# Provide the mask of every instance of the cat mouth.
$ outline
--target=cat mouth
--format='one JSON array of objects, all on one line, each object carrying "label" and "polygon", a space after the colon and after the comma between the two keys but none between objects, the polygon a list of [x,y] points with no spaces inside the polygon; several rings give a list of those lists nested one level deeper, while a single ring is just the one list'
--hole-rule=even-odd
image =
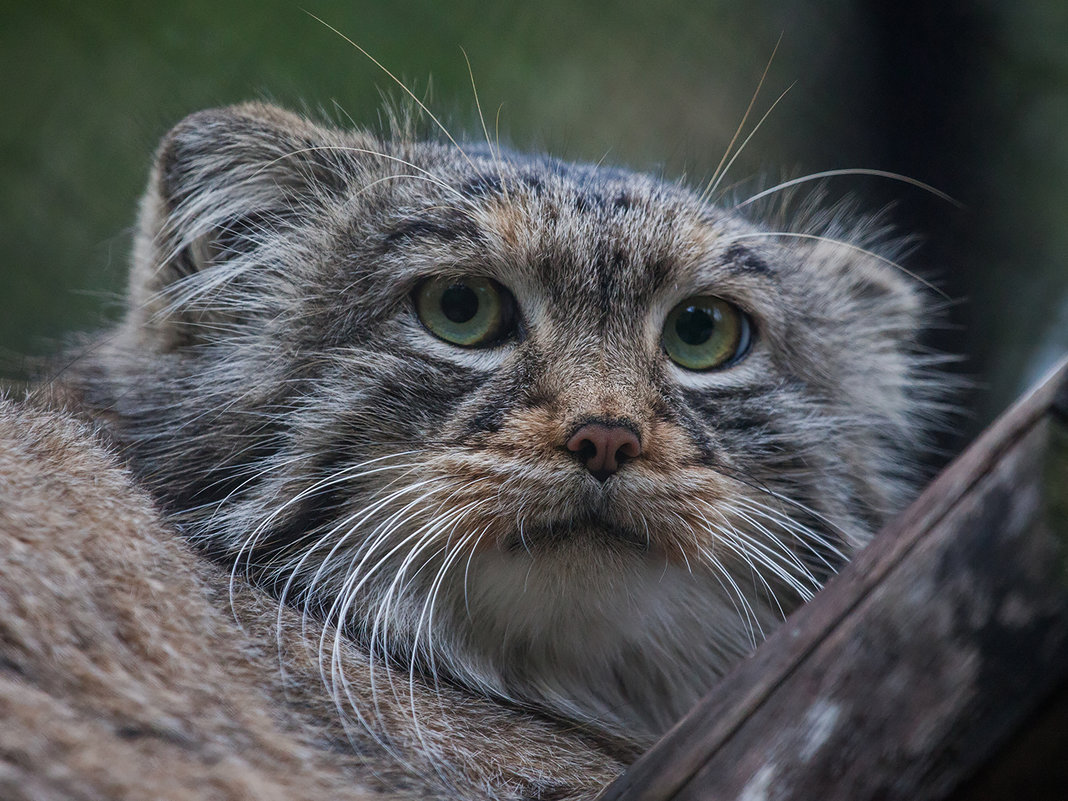
[{"label": "cat mouth", "polygon": [[503,540],[502,549],[512,553],[525,551],[532,554],[541,551],[548,551],[578,544],[618,551],[622,549],[647,553],[654,548],[649,530],[636,529],[595,518],[575,518],[544,522],[530,522],[518,527]]}]

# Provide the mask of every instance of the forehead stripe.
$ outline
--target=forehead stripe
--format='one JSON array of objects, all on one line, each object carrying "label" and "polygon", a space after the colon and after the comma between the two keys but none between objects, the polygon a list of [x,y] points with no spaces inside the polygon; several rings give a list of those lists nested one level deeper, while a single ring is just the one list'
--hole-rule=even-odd
[{"label": "forehead stripe", "polygon": [[421,239],[436,239],[440,241],[454,241],[461,238],[480,239],[481,235],[479,229],[471,219],[465,215],[457,215],[452,219],[435,219],[417,218],[404,221],[387,234],[383,247],[388,250],[403,242]]},{"label": "forehead stripe", "polygon": [[731,273],[753,275],[768,275],[772,272],[765,260],[751,250],[740,245],[734,244],[729,247],[724,257],[727,268]]}]

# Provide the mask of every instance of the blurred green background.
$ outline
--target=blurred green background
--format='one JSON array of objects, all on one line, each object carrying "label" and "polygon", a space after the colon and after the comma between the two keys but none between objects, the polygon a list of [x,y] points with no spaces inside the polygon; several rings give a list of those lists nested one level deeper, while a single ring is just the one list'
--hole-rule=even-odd
[{"label": "blurred green background", "polygon": [[976,380],[970,427],[979,426],[1068,347],[1068,4],[1060,1],[1024,3],[794,2],[775,0],[680,2],[479,2],[284,0],[142,4],[99,2],[6,4],[0,22],[0,78],[5,112],[0,117],[0,254],[0,361],[7,376],[18,373],[20,355],[55,352],[68,332],[98,328],[119,313],[135,209],[157,141],[172,124],[196,109],[253,98],[267,99],[337,121],[379,127],[383,93],[398,97],[396,86],[365,57],[303,10],[312,12],[357,42],[402,78],[458,131],[481,137],[463,50],[469,55],[483,108],[491,122],[498,112],[504,141],[570,158],[618,163],[702,182],[717,165],[778,41],[783,38],[756,106],[760,114],[792,86],[731,169],[731,180],[857,167],[894,171],[937,186],[966,205],[963,211],[907,185],[862,177],[833,180],[828,196],[856,195],[865,209],[891,205],[891,219],[918,238],[909,266],[938,282],[956,302],[932,342],[968,357],[959,369]]}]

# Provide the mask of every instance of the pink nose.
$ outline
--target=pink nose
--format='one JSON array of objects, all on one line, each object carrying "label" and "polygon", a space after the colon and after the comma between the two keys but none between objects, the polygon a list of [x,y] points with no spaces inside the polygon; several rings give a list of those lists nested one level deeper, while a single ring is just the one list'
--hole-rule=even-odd
[{"label": "pink nose", "polygon": [[638,456],[641,452],[640,442],[636,434],[626,427],[617,425],[587,424],[578,429],[566,443],[566,447],[577,455],[594,477],[603,482],[612,474],[617,471],[624,461]]}]

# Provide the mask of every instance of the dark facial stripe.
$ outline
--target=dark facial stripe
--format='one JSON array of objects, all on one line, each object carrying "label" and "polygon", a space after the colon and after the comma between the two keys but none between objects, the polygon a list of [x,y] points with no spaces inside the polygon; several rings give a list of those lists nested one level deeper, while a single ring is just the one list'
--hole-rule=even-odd
[{"label": "dark facial stripe", "polygon": [[[253,543],[252,562],[280,557],[291,551],[298,551],[309,547],[308,537],[311,533],[337,521],[339,513],[346,501],[358,494],[358,489],[350,482],[331,483],[319,492],[312,492],[293,506],[287,516],[268,529]],[[326,480],[338,475],[348,467],[361,461],[358,455],[367,448],[361,433],[333,443],[326,449],[316,454],[301,470],[301,475]]]},{"label": "dark facial stripe", "polygon": [[482,235],[474,222],[464,215],[457,214],[451,217],[443,219],[417,218],[404,221],[395,227],[386,235],[381,248],[383,253],[393,249],[398,243],[427,238],[448,242],[463,238],[479,241]]},{"label": "dark facial stripe", "polygon": [[710,439],[704,426],[696,419],[677,389],[662,388],[661,397],[652,411],[658,419],[684,429],[698,452],[697,462],[706,466],[717,467],[723,461],[718,446]]},{"label": "dark facial stripe", "polygon": [[252,553],[249,558],[252,564],[272,562],[290,551],[294,553],[301,552],[310,547],[309,537],[314,532],[336,521],[343,504],[353,491],[343,485],[333,485],[321,493],[312,495],[301,502],[286,520],[267,530],[252,546]]},{"label": "dark facial stripe", "polygon": [[524,396],[524,388],[519,381],[500,382],[482,393],[481,401],[475,410],[462,420],[460,432],[457,438],[459,442],[480,434],[498,431],[509,414],[521,403]]},{"label": "dark facial stripe", "polygon": [[724,257],[727,270],[733,274],[756,275],[770,275],[772,271],[767,263],[760,256],[743,246],[735,244],[728,249]]}]

